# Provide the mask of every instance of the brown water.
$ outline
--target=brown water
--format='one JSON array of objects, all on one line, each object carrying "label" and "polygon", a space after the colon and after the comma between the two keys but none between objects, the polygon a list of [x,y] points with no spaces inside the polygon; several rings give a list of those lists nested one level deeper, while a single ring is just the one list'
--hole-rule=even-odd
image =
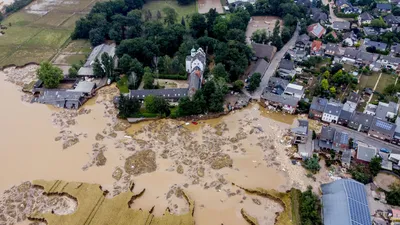
[{"label": "brown water", "polygon": [[[133,125],[126,130],[127,134],[147,140],[157,154],[157,170],[133,178],[136,193],[146,188],[146,193],[133,204],[133,208],[149,210],[155,205],[155,215],[161,215],[168,206],[176,213],[184,212],[187,208],[183,199],[175,197],[166,197],[171,188],[184,186],[190,197],[194,199],[196,205],[195,216],[197,224],[247,224],[239,213],[242,207],[258,218],[261,224],[272,224],[275,218],[275,212],[282,210],[281,206],[269,200],[247,195],[232,183],[249,188],[263,187],[283,191],[293,186],[305,188],[308,183],[300,167],[292,168],[284,153],[283,146],[279,144],[283,131],[294,118],[288,115],[279,117],[283,123],[277,123],[268,118],[273,114],[260,111],[256,105],[221,118],[209,120],[196,125],[183,125],[183,129],[187,130],[188,140],[176,133],[167,135],[167,145],[148,135],[155,134],[151,132],[134,135],[136,131],[147,128],[153,122],[145,122]],[[90,113],[77,116],[75,125],[60,128],[52,123],[54,117],[53,113],[60,113],[64,111],[39,104],[32,104],[21,101],[21,94],[16,85],[3,81],[5,77],[0,70],[0,93],[2,105],[0,112],[0,169],[1,173],[0,192],[22,182],[36,179],[78,181],[101,184],[105,188],[112,189],[115,181],[112,177],[115,167],[124,168],[125,158],[134,153],[126,148],[133,145],[134,151],[141,149],[123,132],[117,132],[117,138],[106,137],[116,122],[115,115],[107,114],[110,105],[103,104],[99,98],[91,100],[85,105],[85,109],[90,109]],[[197,142],[200,144],[205,143],[212,137],[224,142],[219,151],[230,155],[233,161],[233,167],[214,170],[196,158],[193,158],[193,165],[185,166],[184,174],[177,174],[176,167],[185,158],[195,157],[183,152],[181,143]],[[94,142],[108,147],[104,154],[107,159],[105,166],[91,166],[86,170],[81,169],[90,162]],[[64,150],[62,148],[62,141],[54,141],[64,129],[80,135],[78,143]],[[161,126],[174,126],[185,123],[169,120],[162,120],[157,123]],[[222,123],[226,124],[226,130],[220,136],[216,135],[214,128]],[[159,156],[166,145],[173,152],[166,160]],[[248,136],[236,143],[229,142],[240,131]],[[205,169],[204,177],[197,177],[196,169],[201,164]],[[104,131],[106,138],[101,141],[95,141],[95,135]],[[261,204],[255,204],[252,198],[260,200]],[[261,127],[264,132],[259,132],[253,127]],[[271,151],[268,145],[274,145],[276,149]]]}]

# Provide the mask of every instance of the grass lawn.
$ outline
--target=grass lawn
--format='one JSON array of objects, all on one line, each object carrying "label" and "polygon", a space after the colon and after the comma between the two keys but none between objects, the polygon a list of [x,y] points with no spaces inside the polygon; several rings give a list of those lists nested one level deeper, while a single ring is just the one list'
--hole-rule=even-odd
[{"label": "grass lawn", "polygon": [[63,51],[65,53],[74,53],[85,54],[89,55],[91,52],[92,51],[90,42],[89,41],[89,40],[80,39],[78,40],[72,40]]},{"label": "grass lawn", "polygon": [[380,93],[383,93],[384,89],[390,84],[394,84],[396,79],[396,75],[389,74],[385,74],[383,73],[379,82],[377,86],[376,91]]},{"label": "grass lawn", "polygon": [[33,46],[37,47],[41,46],[46,47],[44,46],[55,48],[59,48],[69,39],[70,35],[70,31],[66,30],[45,29],[44,29],[38,34],[32,38],[26,43],[22,46],[28,46],[32,47]]},{"label": "grass lawn", "polygon": [[370,74],[372,75],[368,75],[362,74],[358,85],[357,86],[357,90],[358,88],[361,92],[364,88],[371,88],[373,89],[379,76],[379,73],[374,72]]},{"label": "grass lawn", "polygon": [[78,64],[82,61],[86,62],[85,61],[87,57],[85,56],[87,55],[70,55],[65,58],[65,62],[70,65],[74,64]]},{"label": "grass lawn", "polygon": [[12,53],[10,57],[6,57],[0,62],[0,66],[3,65],[8,65],[13,64],[20,65],[24,65],[28,63],[34,62],[38,62],[39,63],[43,61],[49,60],[55,55],[57,51],[56,49],[48,48],[26,48],[22,47]]},{"label": "grass lawn", "polygon": [[196,2],[191,3],[190,5],[184,6],[178,5],[177,1],[175,0],[162,1],[156,0],[148,0],[150,1],[146,1],[145,5],[143,7],[143,11],[151,10],[152,18],[154,18],[155,19],[157,15],[157,11],[161,11],[160,12],[163,17],[163,8],[168,7],[175,9],[178,14],[178,19],[177,23],[181,21],[182,16],[185,17],[185,21],[187,25],[189,23],[188,22],[186,18],[187,15],[190,15],[197,12]]},{"label": "grass lawn", "polygon": [[129,93],[128,82],[128,77],[126,76],[124,76],[117,82],[117,86],[120,91],[120,93]]},{"label": "grass lawn", "polygon": [[8,17],[7,18],[3,23],[3,25],[9,26],[10,22],[11,23],[11,27],[16,26],[24,26],[30,24],[35,21],[40,20],[41,16],[39,15],[28,13],[27,13],[23,11],[18,11],[20,12],[17,12]]},{"label": "grass lawn", "polygon": [[57,12],[50,12],[38,20],[33,24],[38,25],[42,25],[47,26],[56,27],[63,23],[65,21],[69,19],[73,14],[71,12],[70,14]]}]

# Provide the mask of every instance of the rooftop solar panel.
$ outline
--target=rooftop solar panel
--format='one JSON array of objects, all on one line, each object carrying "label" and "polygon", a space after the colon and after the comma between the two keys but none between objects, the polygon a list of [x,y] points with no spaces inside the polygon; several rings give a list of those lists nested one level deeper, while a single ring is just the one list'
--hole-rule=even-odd
[{"label": "rooftop solar panel", "polygon": [[393,126],[393,125],[380,120],[377,120],[376,122],[376,126],[383,129],[387,130],[391,130]]}]

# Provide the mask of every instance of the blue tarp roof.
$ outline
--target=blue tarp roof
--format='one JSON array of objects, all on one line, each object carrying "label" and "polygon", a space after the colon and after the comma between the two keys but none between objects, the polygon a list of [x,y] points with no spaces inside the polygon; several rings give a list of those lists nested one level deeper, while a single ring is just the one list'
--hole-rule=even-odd
[{"label": "blue tarp roof", "polygon": [[321,185],[321,187],[323,194],[322,198],[323,206],[323,216],[325,225],[371,225],[371,218],[365,191],[364,185],[358,182],[351,179],[342,179],[330,183]]}]

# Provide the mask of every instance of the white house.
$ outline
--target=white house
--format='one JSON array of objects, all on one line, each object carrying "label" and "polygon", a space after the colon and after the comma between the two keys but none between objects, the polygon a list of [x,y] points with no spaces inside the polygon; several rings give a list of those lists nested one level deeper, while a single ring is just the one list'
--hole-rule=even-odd
[{"label": "white house", "polygon": [[380,59],[379,60],[379,61],[384,67],[392,69],[397,69],[400,63],[400,58],[393,57],[385,55],[382,55]]},{"label": "white house", "polygon": [[186,70],[189,74],[190,73],[197,67],[202,71],[204,71],[205,64],[204,64],[206,57],[206,55],[202,48],[199,48],[197,51],[193,48],[191,51],[191,55],[187,56],[186,59]]},{"label": "white house", "polygon": [[337,123],[338,119],[339,121],[339,116],[341,112],[342,108],[342,104],[341,103],[334,100],[330,100],[330,101],[326,106],[323,113],[322,117],[322,121],[330,123]]},{"label": "white house", "polygon": [[302,98],[304,94],[304,90],[303,86],[290,83],[291,84],[288,84],[283,94],[286,95],[292,96],[298,99],[300,99]]}]

